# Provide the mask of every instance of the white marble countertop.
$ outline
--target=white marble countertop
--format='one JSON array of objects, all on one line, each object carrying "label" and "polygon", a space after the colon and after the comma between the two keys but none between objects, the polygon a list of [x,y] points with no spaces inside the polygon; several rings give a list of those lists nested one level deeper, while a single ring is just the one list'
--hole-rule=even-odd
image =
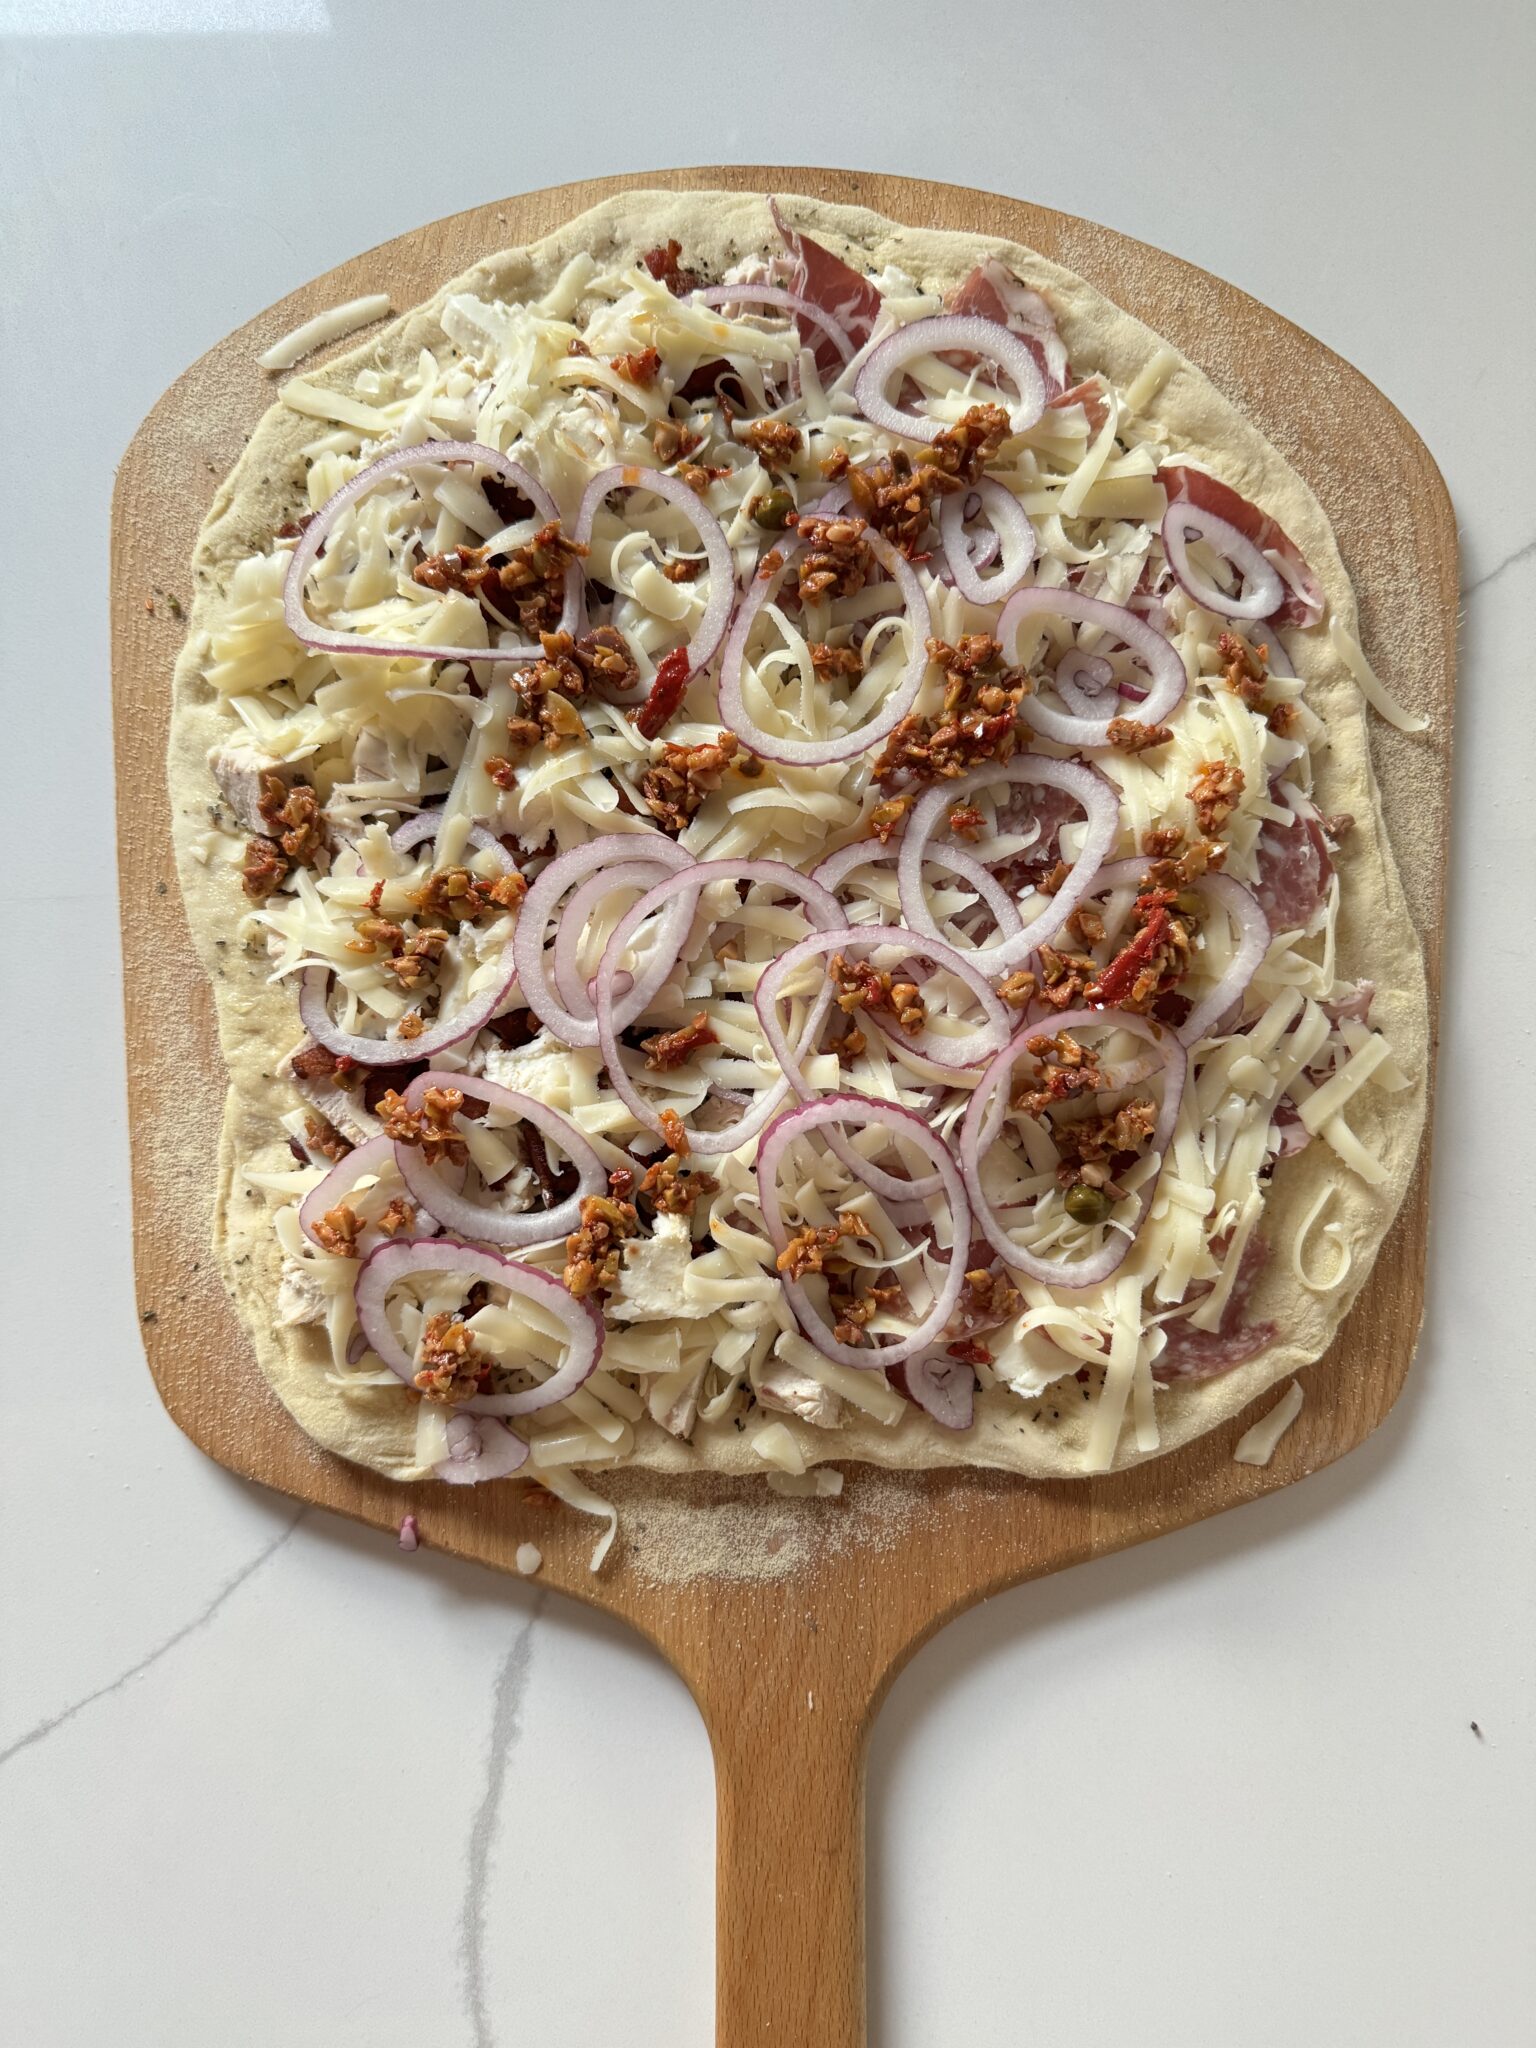
[{"label": "white marble countertop", "polygon": [[104,584],[113,462],[158,392],[202,349],[300,280],[433,216],[531,185],[687,157],[838,161],[1004,189],[1102,220],[1232,278],[1358,363],[1419,427],[1446,474],[1463,526],[1467,602],[1430,1309],[1419,1361],[1393,1418],[1349,1460],[1251,1509],[999,1599],[945,1631],[900,1679],[877,1730],[871,1768],[871,2037],[886,2048],[1022,2042],[1515,2048],[1533,2013],[1533,1350],[1530,616],[1536,589],[1530,11],[1517,0],[1372,8],[1329,0],[1072,11],[972,0],[948,10],[942,63],[920,41],[931,7],[822,5],[813,21],[839,55],[832,80],[786,52],[782,11],[366,5],[360,0],[0,0],[0,141],[11,462],[5,672],[11,827],[4,956],[15,1057],[8,1106],[6,1263],[19,1324],[5,1370],[0,1788],[0,2036],[22,2048],[409,2048],[525,2042],[703,2048],[712,2014],[712,1795],[706,1739],[680,1683],[633,1639],[550,1595],[372,1537],[235,1482],[183,1441],[155,1401],[135,1333],[119,1027]]}]

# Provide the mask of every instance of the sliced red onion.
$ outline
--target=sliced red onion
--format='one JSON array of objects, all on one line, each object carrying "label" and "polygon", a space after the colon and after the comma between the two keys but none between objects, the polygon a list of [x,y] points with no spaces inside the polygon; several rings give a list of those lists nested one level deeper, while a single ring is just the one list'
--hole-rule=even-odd
[{"label": "sliced red onion", "polygon": [[1096,718],[1101,711],[1099,701],[1105,690],[1116,687],[1112,664],[1101,657],[1088,654],[1074,646],[1063,655],[1054,670],[1053,681],[1058,694],[1071,712],[1081,717]]},{"label": "sliced red onion", "polygon": [[[961,1127],[959,1146],[961,1167],[979,1229],[1007,1265],[1048,1286],[1078,1289],[1101,1285],[1124,1261],[1149,1212],[1156,1176],[1137,1191],[1135,1216],[1128,1234],[1121,1228],[1109,1228],[1099,1250],[1082,1259],[1042,1259],[1018,1246],[987,1196],[982,1182],[982,1161],[994,1138],[999,1119],[993,1112],[994,1101],[1018,1061],[1028,1055],[1028,1040],[1048,1028],[1043,1023],[1026,1023],[986,1070],[974,1092]],[[1187,1070],[1186,1050],[1169,1030],[1149,1020],[1126,1012],[1083,1008],[1051,1017],[1048,1027],[1051,1034],[1097,1027],[1119,1029],[1140,1038],[1160,1054],[1164,1073],[1162,1098],[1149,1149],[1165,1157],[1177,1118]]]},{"label": "sliced red onion", "polygon": [[[1019,586],[1035,559],[1039,543],[1033,526],[1015,495],[994,478],[982,477],[974,490],[992,523],[997,544],[1005,559],[1005,567],[985,580],[978,572],[992,556],[971,553],[964,527],[969,500],[965,493],[953,493],[942,501],[938,526],[944,553],[958,590],[972,603],[984,606],[1002,602]],[[1018,551],[1012,566],[1006,566],[1007,541],[1011,539]]]},{"label": "sliced red onion", "polygon": [[491,1417],[474,1417],[459,1411],[447,1421],[448,1456],[433,1467],[433,1476],[449,1484],[476,1484],[511,1475],[525,1463],[529,1452],[526,1442],[503,1423]]},{"label": "sliced red onion", "polygon": [[[1017,908],[1007,892],[973,854],[947,844],[930,844],[924,851],[923,862],[948,869],[973,890],[985,906],[1004,937],[1023,930]],[[899,849],[869,838],[857,840],[825,857],[811,873],[826,888],[835,890],[858,867],[897,860]]]},{"label": "sliced red onion", "polygon": [[[891,1346],[860,1348],[844,1344],[832,1334],[800,1281],[781,1275],[786,1297],[805,1334],[823,1356],[855,1368],[878,1369],[901,1364],[933,1345],[958,1304],[970,1240],[971,1216],[962,1178],[945,1144],[919,1114],[893,1103],[851,1094],[834,1094],[783,1112],[767,1127],[758,1146],[756,1173],[764,1222],[776,1254],[784,1252],[789,1242],[778,1189],[778,1169],[786,1151],[797,1138],[836,1125],[882,1126],[909,1142],[931,1160],[950,1204],[952,1250],[947,1262],[945,1282],[929,1312],[909,1335]],[[862,1160],[856,1170],[868,1178]]]},{"label": "sliced red onion", "polygon": [[962,954],[938,938],[920,937],[901,927],[845,925],[831,931],[813,933],[781,953],[765,967],[754,992],[754,1003],[769,1044],[795,1091],[803,1097],[810,1093],[800,1062],[800,1050],[790,1046],[779,1024],[776,1008],[780,989],[808,960],[845,951],[868,951],[884,947],[930,962],[964,984],[987,1020],[984,1025],[960,1038],[937,1037],[928,1027],[916,1035],[905,1034],[895,1021],[880,1011],[864,1012],[894,1046],[945,1068],[966,1069],[994,1056],[1008,1040],[1014,1019],[978,968]]},{"label": "sliced red onion", "polygon": [[[620,889],[634,889],[643,894],[671,871],[665,862],[639,859],[600,869],[574,890],[562,909],[556,927],[552,961],[553,980],[560,1000],[573,1016],[595,1021],[590,992],[592,977],[582,977],[578,963],[579,950],[587,924],[598,904]],[[633,986],[633,976],[620,975],[615,980],[615,997],[625,995]],[[678,944],[685,923],[681,902],[675,918],[679,925]]]},{"label": "sliced red onion", "polygon": [[1207,1035],[1242,997],[1268,950],[1271,935],[1267,916],[1255,895],[1236,880],[1219,872],[1208,872],[1190,884],[1194,890],[1211,898],[1231,919],[1239,934],[1239,942],[1226,972],[1189,1015],[1176,1034],[1183,1045],[1190,1048]]},{"label": "sliced red onion", "polygon": [[[298,539],[284,584],[284,619],[289,632],[303,644],[332,654],[358,654],[431,661],[520,662],[540,655],[538,644],[522,643],[481,650],[335,632],[316,624],[305,609],[304,588],[308,575],[341,514],[385,478],[402,470],[430,464],[482,466],[530,500],[539,516],[548,522],[560,518],[557,504],[528,470],[487,446],[475,442],[433,441],[393,451],[364,468],[326,502]],[[579,619],[583,586],[579,563],[572,559],[567,568],[559,630],[574,631]]]},{"label": "sliced red onion", "polygon": [[498,1011],[516,980],[514,957],[515,934],[506,943],[494,982],[485,990],[411,1040],[394,1037],[373,1038],[341,1032],[331,1018],[328,1001],[331,968],[314,964],[304,970],[300,981],[299,1008],[301,1019],[312,1037],[336,1055],[349,1057],[362,1065],[392,1065],[405,1061],[432,1060],[438,1053],[473,1036]]},{"label": "sliced red onion", "polygon": [[[315,1228],[328,1212],[342,1203],[361,1177],[385,1174],[393,1163],[394,1149],[392,1141],[382,1133],[368,1139],[337,1162],[301,1201],[298,1214],[299,1227],[313,1243],[325,1250]],[[370,1226],[358,1238],[359,1251],[364,1255],[387,1238],[376,1227]]]},{"label": "sliced red onion", "polygon": [[482,1077],[460,1073],[429,1070],[413,1078],[403,1097],[408,1109],[418,1111],[428,1088],[454,1088],[467,1098],[503,1110],[532,1125],[561,1149],[578,1172],[577,1189],[563,1202],[549,1210],[518,1212],[467,1198],[449,1185],[436,1165],[426,1161],[420,1148],[397,1144],[394,1152],[399,1171],[420,1208],[446,1229],[492,1245],[522,1247],[549,1243],[578,1229],[581,1200],[607,1189],[607,1170],[587,1139],[569,1119],[537,1100]]},{"label": "sliced red onion", "polygon": [[477,1395],[458,1405],[459,1412],[483,1416],[511,1416],[535,1412],[562,1400],[580,1387],[596,1368],[603,1344],[603,1321],[550,1274],[485,1249],[444,1239],[415,1239],[383,1244],[364,1261],[355,1285],[356,1312],[373,1351],[407,1385],[413,1387],[417,1365],[396,1334],[387,1314],[387,1298],[393,1286],[411,1275],[452,1274],[463,1278],[467,1289],[480,1281],[539,1304],[561,1324],[569,1339],[567,1356],[555,1373],[537,1386],[515,1394]]},{"label": "sliced red onion", "polygon": [[[665,871],[677,872],[695,865],[694,858],[668,836],[654,829],[610,834],[586,842],[557,857],[537,876],[521,906],[513,941],[513,953],[519,986],[531,1012],[567,1046],[597,1046],[596,1014],[578,1014],[561,1003],[550,988],[545,958],[545,939],[549,925],[566,893],[606,868],[642,859]],[[683,890],[672,906],[647,969],[621,998],[615,989],[615,1028],[622,1031],[641,1013],[670,973],[692,917],[694,898]]]},{"label": "sliced red onion", "polygon": [[[762,758],[791,765],[813,766],[849,759],[887,737],[913,706],[929,664],[926,648],[932,618],[919,580],[910,563],[883,536],[869,528],[864,537],[878,561],[900,590],[911,636],[911,649],[906,666],[878,715],[851,733],[823,741],[798,740],[769,733],[754,723],[745,708],[742,674],[750,631],[763,606],[776,595],[793,556],[802,543],[798,535],[786,535],[771,552],[779,553],[782,563],[771,575],[755,574],[731,624],[722,659],[718,691],[721,722]],[[834,517],[825,500],[814,509]]]},{"label": "sliced red onion", "polygon": [[1085,764],[1025,753],[1004,762],[991,762],[954,782],[937,785],[922,795],[909,817],[898,860],[898,882],[904,918],[913,931],[935,939],[941,937],[923,894],[922,870],[930,838],[952,808],[978,790],[999,782],[1032,782],[1065,790],[1080,803],[1088,819],[1083,848],[1061,889],[1029,924],[975,952],[975,956],[993,975],[1013,968],[1040,944],[1048,941],[1087,894],[1119,831],[1120,812],[1118,794],[1103,776]]},{"label": "sliced red onion", "polygon": [[1046,400],[1045,383],[1036,357],[1019,337],[997,322],[978,316],[941,315],[911,322],[871,349],[855,381],[855,399],[865,418],[882,430],[923,442],[934,442],[943,428],[943,421],[907,413],[891,403],[885,393],[898,372],[917,357],[954,350],[971,352],[992,362],[1014,383],[1019,401],[1010,413],[1013,433],[1024,433],[1042,417]]},{"label": "sliced red onion", "polygon": [[[621,1008],[615,1001],[614,980],[630,942],[645,920],[669,904],[681,887],[677,879],[669,876],[631,906],[612,933],[595,977],[593,995],[598,1039],[611,1087],[641,1124],[661,1136],[660,1114],[632,1083],[624,1066],[619,1041],[620,1017],[635,998],[632,990]],[[713,882],[765,883],[801,898],[812,921],[824,929],[842,925],[842,909],[834,897],[817,882],[777,860],[704,862],[693,866],[685,881],[690,921],[699,892]],[[758,1132],[787,1096],[790,1084],[786,1077],[759,1092],[755,1102],[730,1124],[719,1130],[697,1130],[690,1133],[691,1150],[698,1155],[722,1156],[734,1151]],[[819,1034],[833,999],[829,982],[819,994],[807,1023],[807,1044]]]},{"label": "sliced red onion", "polygon": [[[1018,629],[1024,620],[1039,615],[1097,626],[1119,641],[1148,666],[1152,685],[1140,713],[1142,723],[1161,723],[1184,697],[1187,681],[1183,660],[1171,643],[1131,610],[1066,589],[1031,587],[1016,593],[1004,608],[995,631],[1007,660],[1014,661]],[[1088,717],[1054,709],[1034,694],[1023,698],[1019,712],[1039,734],[1067,746],[1107,746],[1110,718]]]},{"label": "sliced red onion", "polygon": [[830,339],[846,363],[853,358],[854,344],[844,328],[827,312],[802,295],[774,285],[739,283],[697,289],[690,295],[694,302],[716,307],[732,304],[763,304],[789,311],[819,327]]},{"label": "sliced red onion", "polygon": [[[1269,617],[1284,601],[1287,587],[1273,564],[1236,525],[1186,498],[1169,503],[1161,531],[1163,550],[1174,576],[1186,593],[1205,609],[1234,620],[1257,620]],[[1191,564],[1189,550],[1191,541],[1202,540],[1234,566],[1242,580],[1242,594],[1234,597]]]},{"label": "sliced red onion", "polygon": [[937,1351],[889,1368],[889,1377],[899,1392],[927,1413],[938,1426],[954,1431],[967,1431],[973,1424],[977,1376],[973,1366]]},{"label": "sliced red onion", "polygon": [[684,649],[692,675],[707,666],[723,640],[736,594],[734,559],[721,526],[699,496],[675,474],[631,465],[613,465],[594,474],[583,493],[572,534],[573,541],[589,545],[598,508],[611,493],[624,488],[652,491],[683,511],[695,529],[706,554],[709,576],[709,595],[702,620]]},{"label": "sliced red onion", "polygon": [[[407,852],[428,839],[435,841],[443,823],[443,810],[439,808],[419,813],[403,821],[391,835],[391,847],[398,852]],[[494,833],[480,824],[472,823],[468,829],[466,843],[475,850],[493,853],[503,874],[516,872],[516,864],[511,855]]]}]

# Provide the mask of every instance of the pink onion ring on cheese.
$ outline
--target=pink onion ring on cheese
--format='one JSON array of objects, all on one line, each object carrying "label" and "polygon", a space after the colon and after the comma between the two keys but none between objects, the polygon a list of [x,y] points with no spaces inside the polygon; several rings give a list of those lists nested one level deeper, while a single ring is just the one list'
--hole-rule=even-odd
[{"label": "pink onion ring on cheese", "polygon": [[1019,1060],[1029,1056],[1028,1041],[1036,1036],[1103,1028],[1119,1029],[1146,1042],[1160,1058],[1163,1071],[1162,1097],[1149,1150],[1164,1157],[1177,1120],[1187,1068],[1186,1052],[1172,1032],[1144,1018],[1126,1012],[1083,1008],[1056,1015],[1045,1023],[1027,1023],[993,1061],[977,1085],[961,1126],[958,1154],[976,1225],[1007,1266],[1049,1286],[1079,1289],[1101,1284],[1121,1266],[1150,1209],[1156,1177],[1137,1191],[1135,1214],[1128,1231],[1109,1227],[1100,1248],[1082,1258],[1043,1259],[1021,1247],[1010,1234],[1006,1217],[995,1208],[983,1185],[983,1159],[992,1147],[1007,1098],[997,1099]]},{"label": "pink onion ring on cheese", "polygon": [[[841,906],[820,884],[777,860],[697,862],[682,881],[671,876],[651,889],[628,910],[611,935],[593,985],[598,1039],[611,1087],[641,1124],[661,1135],[660,1114],[632,1081],[622,1061],[614,983],[627,948],[647,919],[666,908],[682,889],[691,919],[700,891],[714,882],[768,884],[801,900],[811,921],[824,929],[842,924]],[[757,1133],[788,1095],[790,1081],[784,1076],[763,1089],[744,1113],[723,1130],[690,1132],[691,1151],[703,1155],[722,1155],[733,1151]],[[807,1028],[807,1043],[821,1030],[833,998],[829,982],[817,996]]]},{"label": "pink onion ring on cheese", "polygon": [[877,1369],[903,1363],[930,1347],[944,1329],[959,1300],[970,1240],[971,1214],[962,1178],[947,1147],[922,1117],[900,1105],[852,1094],[833,1094],[785,1111],[768,1126],[758,1145],[756,1172],[763,1217],[775,1254],[782,1254],[790,1244],[778,1184],[779,1167],[791,1145],[799,1138],[840,1125],[885,1128],[928,1157],[950,1205],[951,1243],[944,1283],[926,1317],[905,1337],[891,1345],[851,1346],[835,1338],[801,1281],[781,1273],[786,1297],[805,1335],[824,1357],[856,1368]]},{"label": "pink onion ring on cheese", "polygon": [[[307,578],[341,514],[391,474],[428,465],[475,465],[486,469],[530,500],[539,516],[547,521],[559,520],[558,506],[528,470],[488,447],[474,442],[433,441],[394,451],[374,461],[333,494],[297,540],[284,586],[284,619],[290,633],[304,645],[332,654],[359,654],[409,660],[506,663],[536,659],[542,650],[533,642],[478,649],[334,631],[317,623],[306,610],[304,591]],[[567,566],[559,631],[575,631],[583,598],[580,565],[573,560]]]},{"label": "pink onion ring on cheese", "polygon": [[[1015,662],[1019,629],[1028,619],[1057,619],[1095,627],[1122,643],[1149,671],[1152,686],[1137,713],[1141,723],[1158,724],[1174,710],[1185,694],[1187,679],[1183,661],[1171,643],[1132,611],[1070,590],[1034,586],[1016,593],[1006,604],[995,629],[1006,661]],[[1085,717],[1044,703],[1038,693],[1022,698],[1019,713],[1040,735],[1067,746],[1099,747],[1109,744],[1108,729],[1112,715]]]},{"label": "pink onion ring on cheese", "polygon": [[871,349],[855,381],[855,398],[864,417],[875,427],[913,440],[932,443],[945,428],[942,420],[909,413],[892,404],[886,394],[895,375],[918,357],[950,351],[970,352],[995,364],[1013,384],[1019,397],[1009,413],[1013,433],[1024,433],[1042,417],[1046,402],[1045,382],[1035,355],[1018,336],[999,323],[981,316],[939,315],[906,324]]},{"label": "pink onion ring on cheese", "polygon": [[684,649],[691,675],[707,666],[723,640],[736,594],[735,561],[720,524],[696,492],[675,475],[660,470],[620,464],[600,470],[590,480],[581,498],[571,539],[584,546],[590,543],[597,512],[607,497],[615,491],[636,489],[653,492],[684,513],[695,529],[706,554],[710,588],[703,616]]},{"label": "pink onion ring on cheese", "polygon": [[[590,877],[642,860],[654,866],[660,874],[692,868],[695,858],[662,832],[646,829],[605,835],[572,848],[549,863],[532,884],[520,910],[512,945],[517,978],[525,1003],[542,1024],[569,1047],[598,1045],[595,1012],[562,1003],[550,987],[545,958],[545,939],[563,898]],[[692,899],[685,890],[674,901],[645,971],[621,993],[615,986],[615,1029],[622,1030],[635,1020],[670,972],[692,916]],[[563,917],[557,928],[557,946],[566,929]]]},{"label": "pink onion ring on cheese", "polygon": [[538,1385],[514,1394],[476,1395],[457,1406],[461,1413],[502,1417],[533,1413],[560,1401],[579,1388],[596,1368],[603,1344],[602,1319],[570,1293],[557,1278],[535,1267],[502,1257],[495,1252],[449,1239],[414,1239],[380,1245],[364,1262],[354,1286],[358,1320],[374,1353],[409,1386],[414,1386],[417,1364],[396,1333],[388,1314],[388,1298],[394,1287],[409,1278],[452,1276],[463,1280],[466,1292],[478,1282],[503,1290],[514,1300],[523,1298],[556,1321],[567,1341],[566,1355],[556,1371]]},{"label": "pink onion ring on cheese", "polygon": [[534,1127],[564,1153],[578,1175],[576,1188],[567,1199],[549,1210],[511,1211],[493,1200],[473,1201],[451,1186],[435,1163],[428,1163],[419,1147],[396,1143],[395,1158],[400,1174],[421,1210],[447,1230],[494,1245],[521,1247],[550,1243],[579,1229],[581,1200],[607,1189],[607,1172],[593,1147],[570,1119],[533,1098],[485,1078],[463,1073],[427,1070],[410,1081],[403,1098],[408,1109],[419,1111],[428,1088],[457,1089],[470,1101],[504,1111]]},{"label": "pink onion ring on cheese", "polygon": [[[981,509],[992,523],[992,549],[971,553],[965,530],[969,493],[953,492],[942,501],[938,523],[943,550],[957,589],[972,603],[984,606],[1002,602],[1019,586],[1035,560],[1038,542],[1033,525],[1015,495],[995,479],[983,476],[974,487]],[[985,579],[979,572],[998,551],[1006,558],[1010,539],[1016,550],[1013,562]]]},{"label": "pink onion ring on cheese", "polygon": [[[523,1466],[528,1456],[528,1444],[503,1423],[491,1417],[474,1417],[457,1411],[447,1422],[448,1456],[433,1467],[433,1476],[449,1484],[476,1484],[511,1475]],[[402,1547],[407,1547],[402,1529]]]},{"label": "pink onion ring on cheese", "polygon": [[312,1037],[333,1053],[366,1065],[394,1065],[406,1061],[428,1060],[477,1033],[497,1013],[513,987],[516,977],[513,955],[514,939],[509,937],[491,985],[413,1038],[366,1036],[344,1032],[336,1026],[329,1010],[329,991],[333,969],[316,964],[305,968],[300,981],[299,1005],[301,1019]]},{"label": "pink onion ring on cheese", "polygon": [[[1164,552],[1172,572],[1184,591],[1200,606],[1228,619],[1253,621],[1269,617],[1284,602],[1286,587],[1275,567],[1240,529],[1219,515],[1188,500],[1176,500],[1169,505],[1161,530]],[[1233,566],[1242,581],[1239,594],[1228,593],[1190,561],[1190,545],[1201,540]]]},{"label": "pink onion ring on cheese", "polygon": [[[751,718],[744,703],[743,670],[750,631],[765,604],[775,598],[801,542],[799,535],[787,535],[768,553],[780,557],[779,565],[765,576],[761,564],[732,621],[721,663],[718,697],[721,722],[760,757],[789,765],[812,766],[847,760],[885,739],[908,713],[917,696],[928,665],[926,646],[932,624],[928,604],[912,565],[882,536],[870,528],[863,537],[901,594],[911,642],[907,663],[878,714],[854,731],[824,741],[805,740],[769,733]],[[810,509],[818,516],[834,516],[831,496]]]},{"label": "pink onion ring on cheese", "polygon": [[953,782],[939,784],[922,795],[909,816],[897,863],[902,910],[908,927],[928,938],[941,938],[923,892],[922,871],[930,838],[951,809],[978,791],[999,783],[1026,782],[1063,789],[1078,801],[1086,814],[1085,843],[1063,886],[1028,924],[976,951],[976,962],[995,975],[1017,967],[1032,950],[1052,937],[1087,894],[1119,831],[1119,798],[1110,783],[1095,770],[1082,763],[1023,753],[1003,762],[990,762]]},{"label": "pink onion ring on cheese", "polygon": [[977,1375],[972,1365],[937,1351],[888,1368],[888,1376],[897,1389],[941,1427],[956,1432],[968,1430],[973,1424]]}]

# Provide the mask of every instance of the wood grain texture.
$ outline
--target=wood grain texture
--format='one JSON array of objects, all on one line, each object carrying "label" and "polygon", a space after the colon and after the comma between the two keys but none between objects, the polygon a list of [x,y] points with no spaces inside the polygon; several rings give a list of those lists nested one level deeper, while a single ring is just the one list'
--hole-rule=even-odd
[{"label": "wood grain texture", "polygon": [[428,1543],[507,1571],[520,1541],[537,1540],[546,1582],[628,1620],[664,1653],[688,1682],[711,1732],[719,1788],[718,2037],[722,2048],[774,2042],[853,2048],[864,2040],[862,1762],[873,1712],[902,1662],[947,1618],[996,1590],[1173,1530],[1302,1478],[1359,1444],[1386,1415],[1402,1386],[1418,1337],[1426,1256],[1428,1150],[1371,1279],[1327,1357],[1305,1374],[1307,1406],[1265,1470],[1233,1465],[1230,1452],[1250,1413],[1175,1455],[1117,1476],[1074,1483],[1033,1483],[975,1471],[881,1477],[904,1494],[900,1540],[863,1541],[857,1468],[844,1502],[805,1506],[843,1532],[774,1577],[711,1575],[669,1582],[649,1568],[646,1533],[662,1521],[732,1504],[768,1524],[761,1482],[604,1478],[625,1519],[620,1541],[601,1577],[587,1571],[594,1525],[570,1513],[539,1511],[519,1489],[402,1488],[317,1450],[285,1414],[262,1380],[208,1255],[215,1147],[224,1089],[209,993],[192,952],[174,878],[163,764],[178,623],[150,592],[183,590],[195,534],[212,493],[273,394],[255,359],[276,337],[315,312],[364,291],[388,290],[397,309],[415,304],[485,253],[527,241],[623,187],[777,189],[870,206],[900,222],[1011,237],[1076,270],[1178,344],[1269,435],[1313,486],[1331,517],[1360,598],[1365,640],[1390,621],[1393,683],[1432,718],[1431,734],[1412,741],[1375,726],[1375,766],[1438,1012],[1457,587],[1455,523],[1439,473],[1412,429],[1366,379],[1316,341],[1243,294],[1166,254],[1078,219],[973,190],[856,173],[777,167],[703,168],[569,184],[479,208],[406,234],[306,285],[217,346],[177,380],[140,429],[121,463],[113,514],[112,599],[121,891],[139,1308],[151,1370],[171,1416],[210,1455],[245,1477],[392,1532],[409,1509]]}]

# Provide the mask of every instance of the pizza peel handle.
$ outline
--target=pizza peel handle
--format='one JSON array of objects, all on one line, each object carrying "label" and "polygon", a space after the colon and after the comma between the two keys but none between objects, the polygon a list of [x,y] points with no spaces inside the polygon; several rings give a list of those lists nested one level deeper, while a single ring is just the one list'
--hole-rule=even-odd
[{"label": "pizza peel handle", "polygon": [[700,1698],[715,1755],[715,1960],[717,2048],[779,2042],[791,2048],[864,2048],[864,1764],[869,1713],[848,1711],[846,1676],[826,1668],[839,1654],[835,1635],[822,1647],[802,1623],[800,1646],[773,1630],[755,1638],[761,1674],[719,1668],[720,1695]]}]

